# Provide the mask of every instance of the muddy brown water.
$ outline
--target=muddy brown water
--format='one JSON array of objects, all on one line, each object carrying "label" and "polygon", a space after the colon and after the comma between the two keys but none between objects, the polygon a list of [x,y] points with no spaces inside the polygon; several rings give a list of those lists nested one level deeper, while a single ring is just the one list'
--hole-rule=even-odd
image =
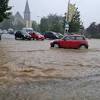
[{"label": "muddy brown water", "polygon": [[83,49],[83,50],[66,49],[50,48],[50,42],[49,40],[41,41],[25,41],[19,40],[17,41],[13,39],[2,39],[2,41],[0,41],[0,86],[1,84],[0,93],[0,99],[5,100],[3,99],[10,100],[14,100],[12,99],[21,100],[99,100],[100,98],[99,93],[100,95],[100,40],[93,39],[89,40],[88,39],[89,43],[90,46],[88,50]]}]

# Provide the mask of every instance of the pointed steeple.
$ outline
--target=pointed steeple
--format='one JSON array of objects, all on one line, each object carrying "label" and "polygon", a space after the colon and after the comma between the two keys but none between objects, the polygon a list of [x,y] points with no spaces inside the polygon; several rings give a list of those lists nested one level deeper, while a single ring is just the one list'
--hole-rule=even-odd
[{"label": "pointed steeple", "polygon": [[31,15],[29,7],[28,0],[26,0],[26,2],[24,14],[24,18],[26,25],[26,27],[32,27],[31,19]]},{"label": "pointed steeple", "polygon": [[28,5],[28,0],[26,1],[26,5],[25,8],[24,13],[30,13],[29,4]]},{"label": "pointed steeple", "polygon": [[24,13],[24,19],[25,21],[29,21],[30,19],[30,11],[29,7],[28,0],[26,2]]}]

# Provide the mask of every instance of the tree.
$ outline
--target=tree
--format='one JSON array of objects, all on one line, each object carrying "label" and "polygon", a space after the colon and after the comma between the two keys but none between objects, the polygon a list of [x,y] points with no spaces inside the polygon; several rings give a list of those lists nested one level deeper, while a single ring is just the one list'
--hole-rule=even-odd
[{"label": "tree", "polygon": [[71,21],[69,23],[69,31],[70,33],[73,32],[77,32],[75,33],[79,32],[81,27],[82,27],[80,19],[80,12],[78,10],[78,8],[77,8],[73,16],[72,17]]},{"label": "tree", "polygon": [[32,28],[36,31],[40,31],[39,26],[36,21],[32,21]]},{"label": "tree", "polygon": [[86,29],[87,33],[87,35],[91,37],[92,38],[100,38],[100,24],[96,25],[96,22],[92,22],[88,28]]},{"label": "tree", "polygon": [[41,32],[50,31],[60,32],[63,33],[64,29],[64,18],[61,16],[59,16],[55,14],[53,15],[51,14],[46,17],[43,17],[41,20],[40,24],[40,28]]},{"label": "tree", "polygon": [[8,4],[9,0],[0,0],[0,22],[4,21],[3,20],[8,18],[11,13],[11,12],[8,11],[12,8],[8,6]]},{"label": "tree", "polygon": [[100,24],[98,24],[97,27],[97,33],[99,33],[100,35]]},{"label": "tree", "polygon": [[48,18],[44,17],[42,19],[41,17],[40,26],[40,31],[43,32],[48,31]]},{"label": "tree", "polygon": [[64,30],[63,25],[64,24],[63,17],[62,16],[58,16],[55,14],[53,15],[49,15],[48,17],[48,21],[49,25],[48,23],[49,32],[51,30],[57,32],[61,32],[62,34]]}]

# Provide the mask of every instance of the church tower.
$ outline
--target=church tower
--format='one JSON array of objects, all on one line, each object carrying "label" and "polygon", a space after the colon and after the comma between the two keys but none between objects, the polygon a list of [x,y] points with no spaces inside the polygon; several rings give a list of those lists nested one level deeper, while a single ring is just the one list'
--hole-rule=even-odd
[{"label": "church tower", "polygon": [[26,27],[31,27],[32,26],[31,23],[31,19],[30,10],[28,2],[28,0],[26,2],[24,13],[24,18],[26,25]]}]

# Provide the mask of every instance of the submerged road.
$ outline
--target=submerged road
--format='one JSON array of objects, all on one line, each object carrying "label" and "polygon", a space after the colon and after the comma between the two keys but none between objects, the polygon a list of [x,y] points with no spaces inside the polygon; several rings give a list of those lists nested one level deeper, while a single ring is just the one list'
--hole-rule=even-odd
[{"label": "submerged road", "polygon": [[100,54],[100,44],[99,46],[100,40],[95,40],[93,39],[89,40],[89,42],[90,46],[88,50],[64,49],[52,48],[51,49],[49,44],[50,42],[49,40],[41,41],[23,41],[19,40],[17,41],[13,39],[2,39],[2,41],[0,41],[0,85],[0,100],[14,100],[12,99],[19,100],[99,100],[100,98]]}]

